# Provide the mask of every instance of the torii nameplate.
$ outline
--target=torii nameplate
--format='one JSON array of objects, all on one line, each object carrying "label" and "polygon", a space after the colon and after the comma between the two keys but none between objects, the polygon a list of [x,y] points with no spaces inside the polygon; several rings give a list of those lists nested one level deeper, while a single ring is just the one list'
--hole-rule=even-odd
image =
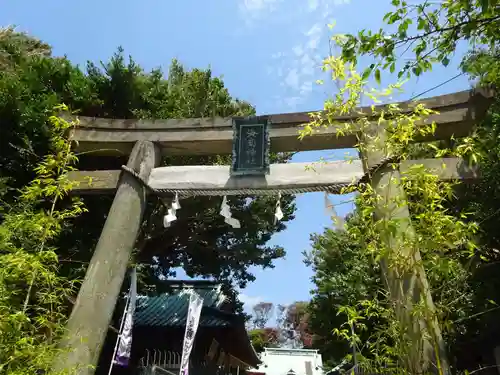
[{"label": "torii nameplate", "polygon": [[269,120],[267,116],[254,116],[256,117],[238,118],[233,118],[233,147],[232,158],[231,175],[235,176],[248,175],[264,175],[269,174],[269,151],[270,147],[269,126]]}]

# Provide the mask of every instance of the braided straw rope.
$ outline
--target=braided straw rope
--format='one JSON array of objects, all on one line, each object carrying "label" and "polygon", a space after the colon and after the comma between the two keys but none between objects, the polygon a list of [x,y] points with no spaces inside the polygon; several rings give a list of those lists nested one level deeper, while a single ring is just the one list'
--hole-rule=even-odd
[{"label": "braided straw rope", "polygon": [[366,172],[361,177],[358,181],[351,183],[344,183],[319,185],[311,187],[296,187],[273,189],[261,188],[263,189],[173,189],[154,189],[132,169],[126,166],[121,167],[123,171],[133,176],[137,179],[150,191],[155,195],[172,194],[177,194],[182,197],[201,196],[211,196],[242,195],[250,196],[259,195],[275,195],[279,192],[286,194],[297,194],[313,192],[328,192],[332,194],[340,194],[344,188],[356,186],[367,183],[373,174],[378,170],[389,164],[399,162],[399,157],[393,156],[385,158],[380,162],[373,166]]}]

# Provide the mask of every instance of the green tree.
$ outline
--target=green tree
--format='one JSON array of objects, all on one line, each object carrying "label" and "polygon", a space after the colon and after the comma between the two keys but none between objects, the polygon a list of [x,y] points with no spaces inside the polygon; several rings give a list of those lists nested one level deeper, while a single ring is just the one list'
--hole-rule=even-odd
[{"label": "green tree", "polygon": [[[369,57],[373,63],[364,71],[363,78],[368,78],[372,73],[379,82],[384,70],[393,73],[397,72],[400,77],[415,75],[419,76],[431,70],[436,63],[448,66],[459,44],[469,49],[461,62],[463,72],[484,86],[498,88],[500,71],[498,43],[500,18],[498,1],[449,1],[435,2],[425,1],[413,2],[394,0],[392,9],[383,19],[385,26],[379,30],[361,30],[356,34],[344,35],[335,39],[341,43],[341,54],[344,60],[357,64],[363,56]],[[499,192],[497,188],[499,180],[498,107],[498,94],[487,119],[477,126],[474,147],[482,152],[483,158],[481,162],[481,180],[473,184],[456,186],[454,193],[457,199],[447,201],[447,208],[457,216],[464,212],[471,213],[468,220],[478,222],[480,230],[475,237],[479,247],[475,256],[463,264],[471,271],[467,281],[472,292],[462,299],[463,307],[467,306],[467,316],[455,316],[457,327],[449,332],[447,339],[451,352],[459,368],[471,368],[494,363],[492,348],[499,329],[495,319],[500,298],[498,291],[500,266],[498,250],[499,244],[496,229],[500,223]],[[430,155],[429,149],[425,152],[423,147],[414,145],[411,149],[412,158]],[[439,148],[453,148],[456,141],[434,143]]]},{"label": "green tree", "polygon": [[[347,61],[356,63],[361,56],[368,55],[375,60],[366,71],[367,75],[374,71],[378,80],[381,74],[380,70],[398,71],[400,76],[413,74],[418,76],[432,69],[433,64],[438,63],[447,66],[460,43],[467,43],[474,52],[482,48],[489,51],[496,50],[500,34],[500,25],[499,4],[498,0],[447,0],[439,2],[426,1],[412,2],[401,0],[392,0],[393,9],[384,16],[385,29],[381,29],[376,31],[363,29],[356,34],[345,34],[342,43],[342,56]],[[405,64],[400,64],[401,56],[405,57]]]},{"label": "green tree", "polygon": [[469,282],[473,291],[470,302],[472,306],[469,316],[461,324],[462,328],[456,331],[454,339],[456,357],[462,368],[470,368],[494,364],[493,351],[498,342],[496,338],[500,333],[500,324],[498,317],[500,298],[500,239],[497,229],[500,224],[500,143],[498,142],[500,134],[500,103],[497,96],[487,118],[478,126],[476,147],[482,151],[483,156],[480,166],[480,179],[472,184],[462,184],[455,190],[456,199],[450,203],[450,211],[455,212],[471,212],[470,219],[478,223],[479,231],[476,237],[476,241],[479,247],[475,257],[469,262],[472,272]]},{"label": "green tree", "polygon": [[16,189],[24,186],[34,178],[34,169],[43,155],[48,153],[50,142],[50,127],[49,118],[55,106],[63,102],[79,107],[92,96],[84,74],[64,58],[51,58],[49,46],[36,39],[15,32],[11,29],[3,29],[0,34],[0,96],[0,173],[3,178],[8,178],[8,183],[11,189],[5,199],[11,198],[17,194]]},{"label": "green tree", "polygon": [[253,346],[257,353],[263,352],[265,348],[271,348],[279,346],[279,333],[277,328],[273,327],[268,327],[264,328],[259,328],[250,330],[249,333],[250,340]]},{"label": "green tree", "polygon": [[[500,297],[500,267],[499,239],[496,229],[499,224],[500,207],[498,203],[499,189],[500,176],[498,170],[499,161],[498,129],[499,123],[498,110],[494,109],[481,128],[486,132],[477,146],[483,148],[484,159],[481,164],[481,179],[473,184],[456,185],[454,198],[445,203],[451,213],[459,215],[464,212],[471,213],[469,219],[479,223],[480,229],[476,236],[478,248],[474,257],[463,260],[463,265],[470,272],[456,290],[462,290],[468,284],[468,292],[457,295],[458,303],[446,312],[448,321],[445,336],[452,364],[459,370],[471,369],[493,365],[495,361],[493,354],[500,328],[497,316]],[[330,333],[347,321],[347,315],[338,313],[341,306],[353,306],[380,291],[383,285],[380,279],[378,263],[366,254],[362,237],[353,237],[344,232],[327,229],[323,233],[312,235],[312,249],[307,260],[314,270],[313,282],[315,286],[310,307],[311,316],[309,322],[309,327],[315,338],[314,346],[322,351],[326,363],[331,366],[338,364],[343,357],[352,353],[351,343]],[[364,323],[370,328],[360,333],[360,342],[366,342],[374,326],[384,326],[388,323],[378,318],[372,318]],[[438,300],[453,292],[446,288],[439,288],[441,277],[429,275],[435,287],[434,298]],[[360,223],[351,218],[348,223],[359,231],[363,229]],[[422,157],[421,149],[417,149],[411,158]],[[366,347],[360,345],[355,348],[366,355]],[[441,284],[454,289],[450,284]]]},{"label": "green tree", "polygon": [[[336,310],[345,316],[344,323],[334,329],[334,334],[360,350],[356,350],[359,363],[373,371],[388,373],[449,373],[447,357],[440,330],[449,337],[462,328],[462,322],[470,317],[472,289],[470,283],[471,270],[467,261],[475,257],[476,244],[472,240],[478,225],[469,219],[466,212],[452,213],[447,206],[456,186],[452,183],[440,181],[434,172],[417,165],[404,172],[393,172],[391,167],[379,167],[367,177],[374,185],[364,183],[353,186],[345,192],[359,191],[356,201],[359,225],[346,225],[348,237],[352,244],[359,244],[359,251],[365,253],[372,267],[380,261],[386,292],[379,288],[365,298],[339,306]],[[373,105],[370,113],[356,112],[358,116],[350,122],[337,123],[334,118],[354,112],[364,96],[376,101],[401,88],[401,81],[378,93],[366,88],[368,79],[357,72],[355,64],[347,62],[341,57],[331,56],[324,60],[324,67],[339,84],[339,92],[325,103],[326,116],[322,113],[313,114],[314,121],[304,128],[301,136],[309,136],[317,127],[334,126],[340,134],[368,135],[357,137],[360,154],[375,153],[381,157],[395,154],[403,160],[413,157],[408,145],[423,135],[432,135],[435,126],[416,126],[416,122],[432,113],[421,104],[415,106],[412,112],[404,113],[396,103],[379,109]],[[443,151],[430,144],[430,150],[461,157],[467,156],[476,161],[479,153],[471,147],[475,137],[466,137],[455,147]],[[400,196],[386,194],[387,184],[398,186],[408,197],[401,206]],[[378,119],[377,135],[371,133],[374,129],[368,117]],[[376,320],[381,324],[368,324]]]},{"label": "green tree", "polygon": [[[352,352],[351,344],[333,334],[334,329],[339,327],[346,322],[346,317],[338,312],[342,306],[355,305],[363,300],[375,297],[382,286],[380,266],[366,252],[362,251],[363,243],[361,239],[357,241],[346,232],[327,228],[323,233],[311,235],[311,250],[307,256],[306,264],[311,267],[314,273],[312,280],[314,285],[312,292],[312,299],[308,307],[309,313],[309,322],[308,329],[313,335],[313,346],[321,351],[326,367],[333,367],[339,364],[344,357]],[[361,223],[353,215],[346,224],[360,227]],[[361,341],[365,341],[369,338],[366,331],[361,333]],[[373,326],[376,322],[367,322]]]},{"label": "green tree", "polygon": [[71,143],[66,137],[70,128],[75,125],[55,116],[50,116],[47,128],[50,135],[50,153],[43,158],[35,169],[35,179],[21,189],[19,198],[15,204],[10,204],[5,200],[0,199],[0,262],[2,266],[0,270],[0,373],[15,375],[34,375],[41,371],[48,371],[57,350],[56,346],[63,333],[68,311],[68,299],[74,292],[74,283],[59,274],[57,249],[55,245],[65,223],[86,211],[79,199],[68,199],[68,194],[74,184],[67,179],[67,172],[74,170],[74,165],[77,159],[71,150]]}]

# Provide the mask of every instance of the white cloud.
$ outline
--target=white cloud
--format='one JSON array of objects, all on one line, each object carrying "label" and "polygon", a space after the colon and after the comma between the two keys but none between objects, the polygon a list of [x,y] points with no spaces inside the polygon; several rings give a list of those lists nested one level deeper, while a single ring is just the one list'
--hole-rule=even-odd
[{"label": "white cloud", "polygon": [[247,311],[250,310],[257,304],[264,301],[264,298],[260,296],[249,296],[243,293],[240,293],[239,296],[240,301],[244,304],[244,307]]},{"label": "white cloud", "polygon": [[314,35],[316,36],[311,36],[308,41],[307,44],[308,49],[313,50],[317,49],[320,42],[321,36],[322,35]]},{"label": "white cloud", "polygon": [[299,87],[299,75],[297,69],[294,68],[289,71],[284,81],[285,84],[289,87],[295,90],[297,90]]},{"label": "white cloud", "polygon": [[320,21],[307,28],[302,34],[303,38],[302,42],[293,46],[290,54],[281,54],[280,57],[275,59],[276,66],[272,70],[274,74],[282,80],[282,84],[291,96],[283,100],[283,103],[292,110],[305,99],[311,92],[313,88],[313,83],[316,79],[318,74],[320,74],[321,56],[319,52],[321,40],[327,35],[327,27],[322,27]]},{"label": "white cloud", "polygon": [[319,4],[319,0],[309,0],[308,3],[308,10],[312,12],[316,10],[318,8]]},{"label": "white cloud", "polygon": [[319,67],[319,61],[315,61],[311,54],[304,54],[300,60],[301,72],[304,75],[313,75],[315,71],[315,68]]},{"label": "white cloud", "polygon": [[246,17],[256,18],[260,18],[267,15],[271,12],[275,10],[279,2],[283,0],[240,0],[239,5],[240,10],[244,15]]},{"label": "white cloud", "polygon": [[325,18],[324,22],[318,22],[311,26],[309,30],[303,34],[307,37],[307,40],[306,45],[308,50],[316,50],[324,33],[327,29],[326,28],[326,20]]},{"label": "white cloud", "polygon": [[289,108],[294,109],[303,99],[303,97],[295,96],[293,97],[288,97],[284,99],[284,102]]},{"label": "white cloud", "polygon": [[307,82],[303,82],[300,89],[300,92],[304,94],[310,93],[312,90],[313,82],[309,81],[305,81]]},{"label": "white cloud", "polygon": [[297,56],[302,56],[304,53],[303,46],[301,45],[297,45],[292,48],[293,53]]},{"label": "white cloud", "polygon": [[308,31],[305,32],[305,35],[308,36],[315,36],[321,33],[322,29],[321,24],[320,22],[317,22],[310,27]]},{"label": "white cloud", "polygon": [[323,58],[328,52],[330,31],[326,25],[332,22],[335,8],[350,2],[350,0],[245,0],[238,0],[241,14],[247,25],[255,24],[256,20],[265,20],[277,26],[276,31],[284,30],[290,27],[300,33],[299,40],[295,39],[289,49],[277,51],[271,55],[272,61],[267,70],[269,75],[277,78],[286,90],[286,97],[280,98],[281,103],[289,106],[291,110],[305,100],[313,89],[314,83],[321,75],[320,66]]},{"label": "white cloud", "polygon": [[[327,24],[331,22],[333,9],[332,5],[332,0],[308,0],[299,6],[287,7],[297,14],[309,13],[307,18],[312,21],[309,23],[302,23],[300,40],[294,44],[288,52],[281,52],[273,56],[274,63],[270,74],[280,78],[288,96],[279,101],[293,111],[302,101],[306,100],[313,89],[314,83],[321,73],[320,69],[322,58],[328,51],[328,38],[330,34]],[[334,0],[334,4],[347,2],[349,0]],[[294,15],[290,15],[291,19]]]}]

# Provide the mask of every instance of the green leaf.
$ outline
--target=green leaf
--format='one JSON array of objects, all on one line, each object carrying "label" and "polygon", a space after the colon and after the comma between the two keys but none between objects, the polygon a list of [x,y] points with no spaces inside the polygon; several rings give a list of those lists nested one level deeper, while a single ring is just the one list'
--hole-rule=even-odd
[{"label": "green leaf", "polygon": [[387,21],[388,24],[390,25],[395,23],[402,18],[400,16],[398,13],[391,13]]},{"label": "green leaf", "polygon": [[362,78],[363,80],[367,80],[370,75],[372,71],[372,68],[369,67],[367,68],[363,71]]},{"label": "green leaf", "polygon": [[418,20],[417,29],[420,30],[425,30],[426,26],[428,25],[428,21],[422,17],[419,17]]},{"label": "green leaf", "polygon": [[481,6],[481,10],[483,14],[488,12],[490,5],[490,1],[488,0],[480,0]]},{"label": "green leaf", "polygon": [[378,84],[381,84],[381,74],[380,69],[377,69],[375,72],[375,79]]},{"label": "green leaf", "polygon": [[422,67],[419,65],[418,65],[412,68],[413,75],[414,73],[416,76],[420,76],[422,72]]}]

